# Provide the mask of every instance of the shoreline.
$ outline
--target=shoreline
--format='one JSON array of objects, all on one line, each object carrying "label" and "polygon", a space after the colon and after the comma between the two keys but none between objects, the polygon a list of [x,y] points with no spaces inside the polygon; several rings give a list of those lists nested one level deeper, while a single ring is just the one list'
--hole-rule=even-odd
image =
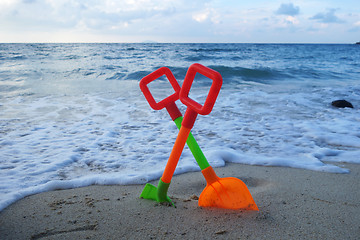
[{"label": "shoreline", "polygon": [[[340,164],[351,170],[349,174],[338,174],[280,167],[253,166],[237,164],[228,164],[223,168],[214,168],[219,177],[237,177],[247,185],[260,211],[247,211],[201,208],[197,204],[197,200],[193,200],[193,195],[199,196],[206,183],[200,172],[193,172],[174,176],[168,192],[169,197],[175,202],[176,208],[165,206],[152,201],[138,198],[145,185],[122,185],[102,186],[96,185],[75,189],[52,191],[29,196],[11,205],[0,212],[0,236],[5,239],[148,239],[253,239],[357,239],[360,234],[360,193],[357,189],[360,181],[360,164]],[[158,181],[153,181],[152,184],[156,185]]]}]

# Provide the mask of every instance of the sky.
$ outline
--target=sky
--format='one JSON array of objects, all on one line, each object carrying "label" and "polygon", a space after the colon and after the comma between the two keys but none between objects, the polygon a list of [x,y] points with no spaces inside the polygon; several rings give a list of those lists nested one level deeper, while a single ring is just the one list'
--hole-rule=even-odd
[{"label": "sky", "polygon": [[359,0],[275,0],[269,1],[259,0],[132,0],[0,0],[0,42],[146,42],[150,41],[161,42],[176,42],[251,43],[354,43],[360,41],[360,7]]}]

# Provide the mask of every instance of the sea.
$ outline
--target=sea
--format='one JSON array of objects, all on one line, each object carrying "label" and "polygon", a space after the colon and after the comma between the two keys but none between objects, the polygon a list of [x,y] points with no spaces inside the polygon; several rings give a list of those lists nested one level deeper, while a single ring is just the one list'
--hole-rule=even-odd
[{"label": "sea", "polygon": [[[274,167],[298,168],[307,171],[346,174],[351,172],[343,163],[360,164],[360,45],[342,44],[275,44],[143,43],[115,44],[99,43],[83,44],[0,44],[0,211],[16,201],[30,195],[46,191],[75,188],[96,184],[100,185],[121,184],[143,184],[161,177],[177,135],[178,130],[165,109],[156,111],[151,108],[139,88],[139,80],[162,66],[168,67],[181,86],[190,64],[199,63],[217,71],[222,75],[223,85],[212,112],[206,116],[198,115],[192,133],[212,167],[221,167],[229,163]],[[200,103],[206,99],[212,80],[197,74],[191,88],[190,97]],[[157,102],[172,94],[173,90],[166,78],[162,77],[151,83],[151,91]],[[200,170],[189,149],[185,147],[175,173],[180,174]],[[355,108],[336,108],[331,105],[332,101],[343,99],[351,102]],[[175,101],[183,115],[187,107],[179,101]]]}]

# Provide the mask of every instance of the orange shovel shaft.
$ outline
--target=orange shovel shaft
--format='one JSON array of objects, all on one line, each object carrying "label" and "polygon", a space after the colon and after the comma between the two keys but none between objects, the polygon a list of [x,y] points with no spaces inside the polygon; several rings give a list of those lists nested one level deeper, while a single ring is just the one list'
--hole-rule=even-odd
[{"label": "orange shovel shaft", "polygon": [[185,145],[191,129],[182,126],[180,129],[171,153],[161,179],[164,183],[170,183],[178,162],[182,153],[183,149]]}]

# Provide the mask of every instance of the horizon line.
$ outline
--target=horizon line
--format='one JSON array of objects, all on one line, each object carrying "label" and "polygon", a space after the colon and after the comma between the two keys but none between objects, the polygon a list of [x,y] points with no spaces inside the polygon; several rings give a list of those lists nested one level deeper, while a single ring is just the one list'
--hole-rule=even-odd
[{"label": "horizon line", "polygon": [[358,42],[351,42],[353,43],[347,42],[162,42],[152,41],[132,42],[105,42],[107,41],[101,42],[97,41],[91,42],[55,42],[57,41],[51,42],[44,42],[37,41],[33,42],[0,42],[0,44],[358,44]]}]

